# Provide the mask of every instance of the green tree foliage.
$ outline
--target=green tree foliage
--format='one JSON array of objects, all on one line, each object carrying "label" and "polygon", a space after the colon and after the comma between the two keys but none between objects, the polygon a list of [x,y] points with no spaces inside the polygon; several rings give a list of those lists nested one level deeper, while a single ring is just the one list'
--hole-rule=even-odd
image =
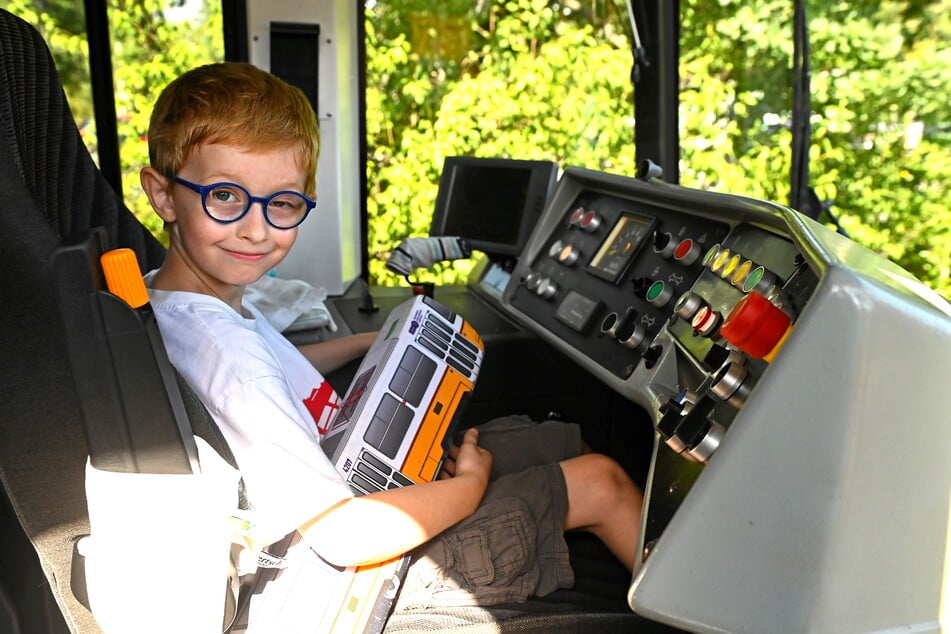
[{"label": "green tree foliage", "polygon": [[56,62],[63,84],[67,87],[66,94],[72,111],[81,129],[92,119],[93,113],[85,32],[85,16],[82,5],[74,0],[0,0],[0,7],[22,18],[36,27],[44,37]]},{"label": "green tree foliage", "polygon": [[[946,97],[951,87],[951,2],[943,1],[809,3],[811,51],[812,119],[811,183],[853,238],[895,261],[947,297],[951,295],[951,207],[944,192],[951,160],[948,130],[951,116]],[[754,3],[722,0],[718,3],[683,2],[682,85],[682,183],[787,202],[789,197],[792,3],[781,0]]]},{"label": "green tree foliage", "polygon": [[[628,18],[611,2],[550,2],[543,0],[455,3],[469,23],[467,52],[453,58],[413,31],[413,15],[427,6],[417,0],[391,0],[368,9],[368,71],[370,274],[374,283],[401,283],[382,268],[388,252],[407,236],[427,233],[443,158],[454,154],[548,159],[623,174],[634,174],[633,119]],[[829,3],[809,1],[813,105],[810,168],[812,185],[853,238],[899,263],[945,296],[951,295],[951,210],[944,194],[951,158],[947,97],[951,72],[951,0],[896,0],[884,2]],[[790,181],[792,1],[681,0],[681,181],[684,185],[788,202]],[[457,262],[419,277],[445,282],[462,281],[468,267]],[[436,35],[455,37],[447,29]]]},{"label": "green tree foliage", "polygon": [[161,90],[173,79],[188,69],[223,58],[223,44],[220,3],[206,0],[191,3],[173,2],[166,0],[112,0],[109,11],[119,135],[121,140],[121,161],[124,197],[129,207],[144,224],[164,241],[165,237],[161,221],[151,208],[139,182],[139,172],[148,162],[147,134],[152,108]]},{"label": "green tree foliage", "polygon": [[[398,2],[368,13],[368,52],[369,224],[370,278],[376,284],[402,283],[383,268],[389,253],[404,237],[427,234],[435,201],[437,183],[444,159],[453,155],[549,159],[562,164],[634,174],[633,90],[629,80],[632,56],[610,24],[568,11],[544,0],[513,0],[468,13],[471,22],[464,27],[473,44],[459,59],[439,56],[412,37],[411,14],[398,11]],[[451,282],[464,280],[471,263],[455,262],[420,274],[418,279]]]},{"label": "green tree foliage", "polygon": [[[223,58],[223,51],[220,3],[213,0],[111,0],[109,6],[110,34],[122,173],[124,200],[140,220],[161,239],[165,239],[161,221],[152,211],[139,184],[138,173],[148,163],[147,138],[148,122],[155,99],[168,82],[189,68]],[[97,148],[93,116],[85,17],[81,4],[71,0],[0,0],[1,6],[36,26],[49,44],[74,115],[88,147],[95,157]]]},{"label": "green tree foliage", "polygon": [[[629,23],[623,3],[613,0],[385,0],[367,5],[367,94],[370,276],[373,283],[402,284],[383,268],[388,254],[404,237],[427,234],[443,159],[452,155],[540,158],[622,174],[634,174],[634,122]],[[947,100],[951,79],[951,0],[898,0],[847,2],[809,0],[812,102],[811,183],[853,238],[900,264],[944,295],[951,296],[951,211],[945,192],[951,167],[951,114]],[[789,198],[792,30],[793,0],[681,0],[681,182],[685,185],[787,202]],[[126,202],[159,236],[162,231],[139,190],[137,172],[147,162],[145,136],[152,102],[168,81],[187,68],[222,57],[220,3],[211,0],[112,0],[110,15]],[[49,42],[85,140],[96,154],[82,4],[64,0],[0,0],[0,5],[34,23]],[[471,263],[456,261],[420,278],[443,282],[463,281]]]}]

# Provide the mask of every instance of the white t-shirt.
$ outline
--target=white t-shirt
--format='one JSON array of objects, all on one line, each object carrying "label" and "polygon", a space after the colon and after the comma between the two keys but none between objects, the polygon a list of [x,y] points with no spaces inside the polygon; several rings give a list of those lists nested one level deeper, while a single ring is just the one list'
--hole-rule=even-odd
[{"label": "white t-shirt", "polygon": [[339,396],[314,367],[285,337],[275,330],[258,310],[245,302],[244,307],[253,318],[245,318],[217,298],[197,293],[149,289],[150,298],[170,360],[206,406],[230,446],[240,469],[258,530],[276,540],[345,498],[353,495],[320,446],[321,434],[339,403]]}]

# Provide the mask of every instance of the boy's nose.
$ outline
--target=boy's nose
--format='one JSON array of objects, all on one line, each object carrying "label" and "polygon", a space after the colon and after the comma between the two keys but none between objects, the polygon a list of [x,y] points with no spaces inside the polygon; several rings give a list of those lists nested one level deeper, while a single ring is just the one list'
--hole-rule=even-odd
[{"label": "boy's nose", "polygon": [[266,211],[263,202],[259,201],[253,201],[248,212],[238,223],[239,234],[253,241],[260,241],[264,239],[269,231],[269,227],[265,215]]}]

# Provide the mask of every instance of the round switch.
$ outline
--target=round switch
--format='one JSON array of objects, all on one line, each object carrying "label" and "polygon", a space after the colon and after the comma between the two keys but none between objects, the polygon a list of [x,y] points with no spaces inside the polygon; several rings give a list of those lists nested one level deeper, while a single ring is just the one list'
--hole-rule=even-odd
[{"label": "round switch", "polygon": [[635,321],[637,314],[631,310],[619,326],[615,333],[617,340],[623,345],[631,349],[637,348],[644,340],[647,333],[641,325]]},{"label": "round switch", "polygon": [[583,230],[589,232],[593,232],[598,229],[602,222],[602,218],[595,211],[589,211],[582,218],[580,225]]},{"label": "round switch", "polygon": [[668,286],[662,281],[659,280],[652,283],[648,289],[646,295],[647,301],[656,306],[661,307],[665,305],[670,299],[673,292],[670,286]]},{"label": "round switch", "polygon": [[700,257],[701,249],[700,245],[688,238],[681,241],[675,248],[673,256],[676,261],[688,266],[693,264]]},{"label": "round switch", "polygon": [[741,258],[740,254],[733,254],[723,265],[718,272],[723,279],[729,280],[736,269],[740,266]]},{"label": "round switch", "polygon": [[569,226],[577,226],[581,223],[584,218],[586,214],[586,210],[582,207],[578,207],[570,214],[568,222]]},{"label": "round switch", "polygon": [[617,312],[610,312],[602,321],[600,329],[601,332],[606,335],[615,336],[620,325],[620,318]]},{"label": "round switch", "polygon": [[572,245],[565,245],[558,254],[557,259],[559,262],[567,266],[572,266],[578,259],[580,255],[580,251]]},{"label": "round switch", "polygon": [[718,251],[710,261],[709,266],[710,270],[718,274],[730,258],[732,254],[730,250],[725,248]]},{"label": "round switch", "polygon": [[746,277],[743,282],[741,289],[745,292],[750,292],[755,291],[765,294],[770,288],[776,284],[776,275],[762,266],[756,266]]},{"label": "round switch", "polygon": [[730,278],[731,284],[736,287],[741,288],[745,282],[748,275],[753,267],[753,263],[749,260],[745,260],[735,270]]},{"label": "round switch", "polygon": [[720,334],[735,347],[754,358],[765,358],[784,337],[791,326],[791,318],[771,303],[767,298],[757,292],[751,292],[742,298],[733,308],[720,326]]},{"label": "round switch", "polygon": [[716,256],[719,252],[721,247],[719,243],[717,243],[709,248],[703,258],[701,263],[705,267],[709,267]]},{"label": "round switch", "polygon": [[688,291],[682,295],[674,305],[674,311],[682,318],[689,321],[695,316],[700,309],[707,305],[703,298],[696,293]]},{"label": "round switch", "polygon": [[705,304],[698,309],[691,321],[691,325],[698,334],[705,337],[709,337],[713,335],[721,322],[721,318],[720,314],[709,306]]},{"label": "round switch", "polygon": [[541,281],[542,277],[538,272],[534,271],[530,271],[523,277],[523,282],[528,289],[534,292],[538,287]]},{"label": "round switch", "polygon": [[541,279],[535,293],[544,298],[552,298],[557,291],[557,284],[548,277]]}]

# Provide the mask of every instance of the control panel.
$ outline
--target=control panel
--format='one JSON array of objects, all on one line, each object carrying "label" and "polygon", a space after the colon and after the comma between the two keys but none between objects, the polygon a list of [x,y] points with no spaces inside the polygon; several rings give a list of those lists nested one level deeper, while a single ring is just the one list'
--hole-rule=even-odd
[{"label": "control panel", "polygon": [[700,218],[594,190],[580,191],[564,212],[560,222],[524,272],[510,299],[513,306],[537,319],[540,324],[577,349],[582,349],[591,360],[622,380],[629,378],[640,361],[646,356],[649,364],[653,354],[649,345],[671,317],[677,299],[692,286],[702,270],[701,257],[707,245],[717,244],[726,237],[729,225],[706,218]]},{"label": "control panel", "polygon": [[691,631],[828,631],[873,631],[938,622],[951,600],[945,562],[951,561],[947,527],[951,511],[951,436],[946,428],[951,401],[944,370],[951,355],[951,306],[902,269],[826,227],[778,204],[568,167],[503,290],[500,305],[507,314],[617,392],[645,408],[654,424],[656,443],[647,480],[637,562],[628,598],[634,612]]},{"label": "control panel", "polygon": [[[622,393],[656,411],[658,432],[670,449],[690,460],[703,462],[711,456],[728,425],[791,330],[794,321],[818,282],[793,242],[768,221],[753,222],[739,200],[693,191],[691,204],[657,196],[658,186],[638,181],[619,183],[588,173],[568,172],[546,219],[549,225],[537,239],[536,248],[520,266],[516,283],[508,285],[507,305],[582,359],[582,364],[605,377]],[[666,365],[676,373],[670,381],[651,374],[658,362],[670,356],[677,360]]]}]

